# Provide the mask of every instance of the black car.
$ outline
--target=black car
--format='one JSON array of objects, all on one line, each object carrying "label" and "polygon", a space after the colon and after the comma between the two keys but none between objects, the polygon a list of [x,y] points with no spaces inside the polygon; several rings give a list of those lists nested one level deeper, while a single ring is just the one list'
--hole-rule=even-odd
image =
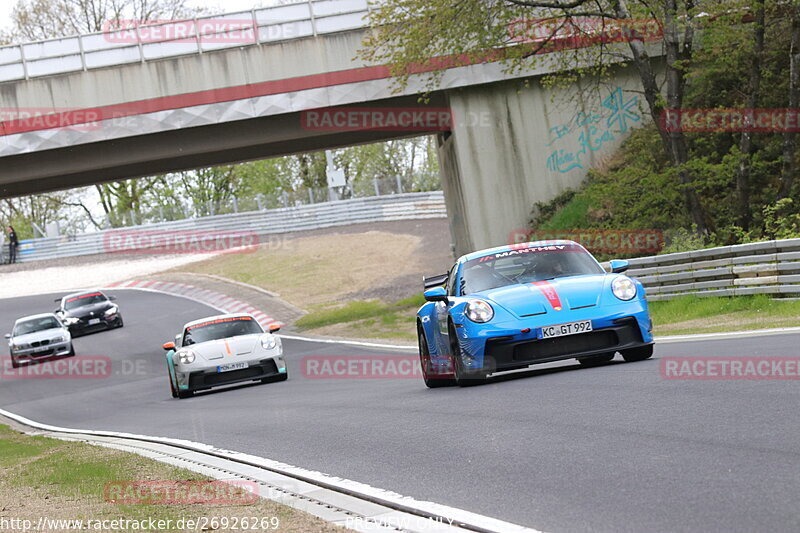
[{"label": "black car", "polygon": [[60,303],[60,307],[54,311],[67,327],[73,336],[90,333],[96,331],[114,328],[123,327],[123,319],[118,305],[114,303],[115,297],[106,295],[100,291],[95,290],[71,294],[55,300]]}]

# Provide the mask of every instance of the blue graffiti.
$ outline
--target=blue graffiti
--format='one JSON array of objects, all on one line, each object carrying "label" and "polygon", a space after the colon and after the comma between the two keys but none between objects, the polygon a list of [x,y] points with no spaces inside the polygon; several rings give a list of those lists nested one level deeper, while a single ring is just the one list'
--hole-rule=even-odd
[{"label": "blue graffiti", "polygon": [[564,173],[576,168],[584,168],[582,164],[577,159],[576,154],[561,149],[553,152],[547,159],[547,166],[548,170]]},{"label": "blue graffiti", "polygon": [[612,111],[607,120],[607,127],[610,128],[616,123],[620,133],[624,133],[628,131],[629,127],[628,121],[639,122],[640,118],[636,112],[636,108],[638,104],[638,96],[635,96],[625,101],[621,88],[618,88],[608,96],[602,103],[602,106]]},{"label": "blue graffiti", "polygon": [[576,151],[569,152],[563,149],[554,149],[550,154],[547,160],[547,166],[548,170],[561,173],[566,173],[575,169],[585,169],[584,156],[599,150],[606,144],[616,139],[614,133],[626,133],[630,128],[632,123],[640,122],[641,118],[638,114],[638,96],[634,96],[626,100],[622,90],[619,86],[600,102],[602,109],[598,111],[580,112],[567,122],[563,124],[554,126],[549,129],[551,140],[546,146],[550,146],[576,132],[580,132],[575,140],[579,147]]}]

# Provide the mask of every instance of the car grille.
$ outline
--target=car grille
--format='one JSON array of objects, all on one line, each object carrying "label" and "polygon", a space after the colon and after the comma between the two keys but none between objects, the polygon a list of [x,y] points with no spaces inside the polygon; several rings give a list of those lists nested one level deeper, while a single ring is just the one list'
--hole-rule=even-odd
[{"label": "car grille", "polygon": [[47,350],[31,354],[31,356],[35,358],[39,357],[43,357],[52,355],[55,351],[53,348]]},{"label": "car grille", "polygon": [[256,379],[260,377],[265,377],[277,373],[277,368],[274,361],[270,359],[261,362],[260,364],[244,369],[226,372],[210,372],[198,374],[192,374],[190,377],[190,386],[192,389],[200,387],[217,385],[250,379]]},{"label": "car grille", "polygon": [[520,344],[514,347],[513,359],[517,361],[527,361],[547,358],[615,347],[618,343],[618,338],[616,332],[612,330],[600,330],[587,333],[558,337]]},{"label": "car grille", "polygon": [[48,340],[44,340],[42,341],[35,341],[30,343],[30,346],[35,348],[36,347],[49,345],[50,341]]}]

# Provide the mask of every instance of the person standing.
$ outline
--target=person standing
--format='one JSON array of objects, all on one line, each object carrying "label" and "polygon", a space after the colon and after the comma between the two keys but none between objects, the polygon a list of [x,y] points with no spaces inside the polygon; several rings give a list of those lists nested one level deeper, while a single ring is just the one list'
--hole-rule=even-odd
[{"label": "person standing", "polygon": [[17,249],[19,244],[17,235],[13,227],[10,224],[8,227],[9,249],[9,263],[13,263],[16,262]]}]

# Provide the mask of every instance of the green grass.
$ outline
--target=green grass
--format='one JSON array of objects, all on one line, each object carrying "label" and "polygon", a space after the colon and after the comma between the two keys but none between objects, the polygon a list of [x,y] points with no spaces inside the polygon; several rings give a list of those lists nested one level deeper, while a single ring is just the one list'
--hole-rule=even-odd
[{"label": "green grass", "polygon": [[564,207],[559,210],[548,220],[542,223],[537,229],[540,230],[569,230],[585,228],[589,227],[587,218],[587,214],[593,206],[593,201],[586,193],[575,195]]},{"label": "green grass", "polygon": [[0,477],[0,495],[14,495],[1,500],[2,515],[7,518],[30,519],[35,524],[38,517],[45,516],[51,519],[76,520],[86,519],[172,520],[173,524],[183,518],[222,516],[242,518],[252,516],[279,517],[282,530],[300,531],[333,532],[336,526],[296,510],[265,500],[246,505],[208,503],[204,504],[181,503],[177,504],[122,504],[106,500],[105,488],[108,482],[147,481],[200,481],[209,479],[193,472],[160,463],[138,455],[77,442],[62,441],[45,437],[33,437],[19,433],[4,425],[0,425],[0,466],[4,474]]},{"label": "green grass", "polygon": [[319,333],[356,338],[379,338],[406,341],[416,340],[416,332],[414,324],[414,316],[418,308],[425,302],[424,297],[420,294],[389,304],[377,300],[353,301],[337,306],[320,306],[298,320],[295,324],[302,332],[330,326],[339,326],[333,331],[319,331]]},{"label": "green grass", "polygon": [[657,334],[673,334],[713,332],[793,326],[800,326],[800,301],[771,299],[767,294],[748,296],[703,298],[692,296],[686,296],[667,301],[650,303],[650,309]]}]

